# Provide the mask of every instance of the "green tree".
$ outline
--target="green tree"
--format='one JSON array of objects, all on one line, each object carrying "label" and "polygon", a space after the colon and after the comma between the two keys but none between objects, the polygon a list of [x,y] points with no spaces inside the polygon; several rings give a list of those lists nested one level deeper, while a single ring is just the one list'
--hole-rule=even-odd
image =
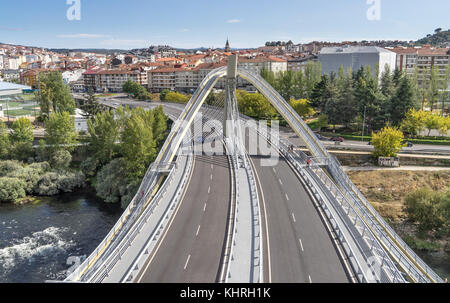
[{"label": "green tree", "polygon": [[428,130],[428,136],[430,135],[432,130],[440,130],[443,128],[446,121],[444,118],[436,114],[434,114],[431,112],[427,112],[427,115],[425,121],[425,125]]},{"label": "green tree", "polygon": [[92,89],[90,89],[88,93],[85,97],[85,99],[84,103],[80,106],[80,109],[84,112],[83,116],[86,118],[93,118],[94,116],[102,111],[102,106],[98,101],[98,99]]},{"label": "green tree", "polygon": [[436,65],[431,68],[430,72],[430,76],[427,94],[431,112],[433,112],[434,109],[439,97],[439,69]]},{"label": "green tree", "polygon": [[74,145],[78,142],[78,135],[75,129],[74,118],[67,112],[56,113],[52,113],[49,117],[45,122],[45,139],[50,155],[59,150],[73,151],[75,147]]},{"label": "green tree", "polygon": [[45,119],[49,117],[51,112],[55,112],[59,113],[64,112],[68,112],[73,115],[75,111],[75,102],[71,94],[68,86],[63,82],[62,76],[60,72],[41,72],[39,75],[39,91],[36,95],[37,102],[39,103],[41,110],[41,114],[43,117]]},{"label": "green tree", "polygon": [[138,189],[139,183],[135,182],[130,183],[128,179],[128,174],[123,158],[116,158],[102,168],[97,175],[97,181],[95,184],[97,195],[107,203],[118,203],[122,202],[122,207],[125,208],[131,201],[132,197],[128,198],[135,195]]},{"label": "green tree", "polygon": [[305,118],[312,116],[316,113],[315,112],[311,105],[309,100],[305,99],[301,99],[295,100],[296,99],[291,99],[289,103],[292,108],[298,113],[300,117]]},{"label": "green tree", "polygon": [[190,96],[182,94],[183,93],[174,92],[170,91],[165,95],[164,100],[164,101],[180,103],[186,104],[190,100]]},{"label": "green tree", "polygon": [[424,232],[432,230],[437,230],[444,226],[444,224],[448,223],[448,209],[450,201],[450,195],[447,193],[436,192],[428,188],[424,188],[409,194],[405,199],[406,211],[410,219],[418,223],[419,223],[419,231]]},{"label": "green tree", "polygon": [[386,64],[383,72],[381,78],[381,91],[384,96],[385,96],[386,100],[390,100],[392,99],[395,93],[395,87],[393,77],[390,70],[389,65]]},{"label": "green tree", "polygon": [[329,91],[330,83],[329,85],[330,80],[328,75],[323,75],[320,81],[315,83],[315,84],[310,94],[310,98],[312,105],[322,111],[323,111],[329,98]]},{"label": "green tree", "polygon": [[115,156],[117,152],[115,145],[119,138],[119,122],[115,119],[113,111],[107,111],[96,114],[93,120],[88,121],[88,136],[87,140],[89,144],[89,148],[93,155],[101,164],[105,164],[112,160]]},{"label": "green tree", "polygon": [[319,115],[317,124],[319,132],[320,132],[322,128],[327,127],[328,127],[329,122],[328,121],[328,116],[326,114],[323,114]]},{"label": "green tree", "polygon": [[124,83],[122,88],[124,92],[125,92],[132,95],[136,98],[142,100],[146,100],[148,97],[148,93],[146,89],[142,86],[135,82],[130,80],[129,80]]},{"label": "green tree", "polygon": [[160,94],[160,100],[162,101],[166,101],[166,98],[167,94],[171,91],[167,89],[165,89],[161,91]]},{"label": "green tree", "polygon": [[421,131],[425,130],[426,121],[428,114],[428,113],[421,110],[418,111],[413,108],[409,110],[404,119],[401,123],[401,128],[403,131],[415,136]]},{"label": "green tree", "polygon": [[391,127],[387,126],[377,133],[372,133],[371,145],[372,144],[374,148],[373,156],[378,157],[396,157],[398,152],[405,146],[402,142],[403,142],[404,136],[402,132],[396,128]]},{"label": "green tree", "polygon": [[399,125],[406,115],[409,110],[413,108],[415,109],[419,107],[417,105],[415,102],[414,90],[409,79],[406,76],[401,78],[399,85],[394,95],[390,101],[389,112],[389,117],[391,122],[395,125]]},{"label": "green tree", "polygon": [[304,72],[305,80],[305,88],[306,94],[305,98],[311,100],[312,102],[312,96],[316,83],[317,83],[321,80],[322,68],[321,63],[319,62],[308,61],[306,64]]},{"label": "green tree", "polygon": [[362,116],[365,111],[366,113],[366,122],[369,130],[379,129],[383,125],[385,124],[386,118],[386,109],[385,111],[386,104],[385,99],[378,86],[378,79],[373,77],[369,66],[365,68],[363,67],[356,73],[355,82],[355,97],[359,114]]},{"label": "green tree", "polygon": [[0,119],[0,159],[5,159],[8,157],[10,148],[10,142],[6,125]]},{"label": "green tree", "polygon": [[9,136],[10,141],[13,147],[13,150],[11,156],[18,160],[26,161],[31,157],[33,152],[32,147],[34,137],[33,134],[33,129],[31,123],[28,119],[22,117],[13,122],[11,127],[12,131]]},{"label": "green tree", "polygon": [[159,106],[153,110],[154,114],[153,133],[154,139],[155,137],[156,146],[159,147],[163,145],[167,132],[167,126],[168,118],[165,114],[162,106]]},{"label": "green tree", "polygon": [[274,118],[277,114],[276,110],[270,103],[262,94],[256,93],[248,93],[244,91],[239,90],[237,93],[237,99],[239,110],[243,114],[256,119],[270,119]]},{"label": "green tree", "polygon": [[143,177],[147,169],[149,164],[153,162],[156,156],[156,146],[153,131],[154,118],[153,111],[146,111],[137,109],[131,113],[130,118],[125,123],[124,131],[121,134],[121,152],[128,174],[130,180],[134,181]]}]

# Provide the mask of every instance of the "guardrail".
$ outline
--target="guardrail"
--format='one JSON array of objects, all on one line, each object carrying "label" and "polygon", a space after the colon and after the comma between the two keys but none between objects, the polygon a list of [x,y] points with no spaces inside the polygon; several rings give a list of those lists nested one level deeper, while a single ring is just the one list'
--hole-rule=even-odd
[{"label": "guardrail", "polygon": [[[263,253],[261,225],[261,218],[258,192],[255,177],[247,154],[243,144],[242,135],[236,97],[234,89],[230,88],[227,92],[232,119],[234,123],[232,149],[234,152],[233,161],[236,174],[236,188],[235,215],[233,227],[232,243],[230,253],[230,259],[227,268],[226,282],[239,282],[243,281],[251,283],[261,283],[263,279],[263,264],[262,257]],[[236,250],[242,251],[247,243],[242,244],[243,239],[237,239],[240,234],[244,234],[250,232],[250,268],[248,282],[243,275],[243,271],[247,272],[248,269],[239,267],[243,262],[244,256],[235,257]],[[250,203],[250,214],[249,218],[244,215],[245,219],[250,219],[251,223],[251,230],[239,230],[238,218],[240,212],[245,213],[247,210],[248,204],[241,207],[241,203]],[[241,189],[239,180],[244,172],[247,177],[248,187]],[[241,193],[246,201],[241,201]],[[242,245],[237,250],[238,242]],[[240,280],[241,276],[245,279]],[[251,201],[247,201],[248,197]]]},{"label": "guardrail", "polygon": [[[266,133],[256,130],[252,130],[257,132],[282,153],[286,158],[292,164],[311,190],[319,204],[322,208],[328,219],[340,243],[343,248],[356,276],[360,282],[389,282],[392,280],[381,277],[380,272],[376,271],[372,264],[374,260],[371,252],[375,249],[377,242],[373,240],[371,249],[363,249],[360,241],[353,241],[360,236],[355,234],[353,225],[343,219],[343,213],[336,203],[336,198],[332,195],[333,191],[323,186],[320,181],[315,176],[314,172],[305,170],[303,165],[297,160],[293,158],[287,150],[289,145],[285,144],[277,140],[273,141]],[[391,259],[382,256],[381,268],[385,267]],[[396,277],[395,282],[404,282],[401,276],[394,272],[390,275]],[[305,163],[309,157],[303,154],[300,156]],[[351,209],[347,208],[346,215],[349,216]],[[335,187],[334,194],[339,192]],[[390,267],[385,270],[391,273]],[[315,166],[314,160],[311,165]],[[355,248],[359,249],[357,254]],[[321,170],[318,164],[317,169]],[[367,229],[365,232],[370,233]]]},{"label": "guardrail", "polygon": [[[143,248],[133,264],[120,282],[130,283],[131,282],[135,282],[135,280],[147,261],[147,257],[152,254],[157,243],[167,227],[168,223],[181,200],[184,191],[188,182],[188,177],[191,173],[193,166],[193,155],[189,153],[184,170],[182,174],[183,176],[180,184],[177,189],[174,199],[170,203],[160,220],[159,223],[148,240],[144,248]],[[161,200],[166,191],[162,192],[160,191],[155,199]],[[173,179],[174,170],[169,177]],[[145,224],[148,220],[148,216],[145,220]]]}]

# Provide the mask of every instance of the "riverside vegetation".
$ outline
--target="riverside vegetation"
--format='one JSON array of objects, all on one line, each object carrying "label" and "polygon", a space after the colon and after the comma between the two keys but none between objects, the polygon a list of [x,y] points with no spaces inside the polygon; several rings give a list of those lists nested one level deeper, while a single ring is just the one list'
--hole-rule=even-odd
[{"label": "riverside vegetation", "polygon": [[63,82],[59,72],[51,72],[40,75],[39,91],[35,96],[42,110],[39,118],[45,129],[45,139],[39,141],[38,146],[33,146],[33,126],[27,118],[19,118],[10,125],[10,132],[4,123],[0,121],[0,203],[23,203],[31,199],[30,196],[51,196],[71,192],[89,185],[95,188],[97,195],[107,203],[120,203],[123,209],[131,202],[148,167],[154,160],[167,135],[167,127],[168,119],[161,107],[152,110],[121,108],[115,111],[101,110],[94,95],[89,93],[86,103],[79,106],[86,112],[88,120],[88,132],[82,137],[76,132],[73,115],[76,105],[67,87]]}]

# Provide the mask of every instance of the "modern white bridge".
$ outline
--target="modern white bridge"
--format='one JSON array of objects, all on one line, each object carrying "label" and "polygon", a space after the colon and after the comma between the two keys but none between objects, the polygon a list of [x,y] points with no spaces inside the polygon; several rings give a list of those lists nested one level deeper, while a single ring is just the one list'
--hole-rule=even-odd
[{"label": "modern white bridge", "polygon": [[[335,157],[331,156],[300,117],[274,89],[259,76],[237,68],[237,56],[230,56],[228,66],[214,70],[204,79],[187,105],[163,103],[143,103],[148,107],[161,105],[174,123],[171,131],[155,162],[149,168],[135,197],[118,222],[94,252],[66,278],[65,282],[106,283],[171,282],[200,282],[243,283],[285,282],[424,283],[443,282],[441,278],[413,252],[375,210],[347,176]],[[289,124],[308,149],[308,153],[290,151],[291,142],[277,136],[270,128],[260,127],[249,118],[239,114],[235,93],[236,77],[242,77],[264,95]],[[205,99],[222,77],[227,81],[224,104],[205,105]],[[203,143],[198,138],[215,138],[215,147],[223,147],[227,155],[208,155],[196,152]],[[280,158],[275,166],[263,165],[268,153]],[[248,131],[242,132],[241,123],[246,123]],[[198,130],[195,121],[206,126]],[[262,142],[266,150],[262,151]]]}]

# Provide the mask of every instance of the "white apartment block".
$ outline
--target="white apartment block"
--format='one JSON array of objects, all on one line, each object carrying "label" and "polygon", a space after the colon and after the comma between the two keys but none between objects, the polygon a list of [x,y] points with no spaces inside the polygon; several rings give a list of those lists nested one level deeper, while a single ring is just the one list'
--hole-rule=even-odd
[{"label": "white apartment block", "polygon": [[348,46],[346,47],[323,47],[319,54],[318,59],[322,65],[322,74],[330,74],[331,72],[338,73],[340,66],[343,66],[344,70],[350,68],[354,71],[358,70],[362,67],[369,65],[374,72],[378,67],[380,71],[379,75],[381,78],[381,70],[382,72],[387,64],[391,71],[395,70],[396,61],[396,53],[379,47],[369,46],[365,47],[359,46]]}]

